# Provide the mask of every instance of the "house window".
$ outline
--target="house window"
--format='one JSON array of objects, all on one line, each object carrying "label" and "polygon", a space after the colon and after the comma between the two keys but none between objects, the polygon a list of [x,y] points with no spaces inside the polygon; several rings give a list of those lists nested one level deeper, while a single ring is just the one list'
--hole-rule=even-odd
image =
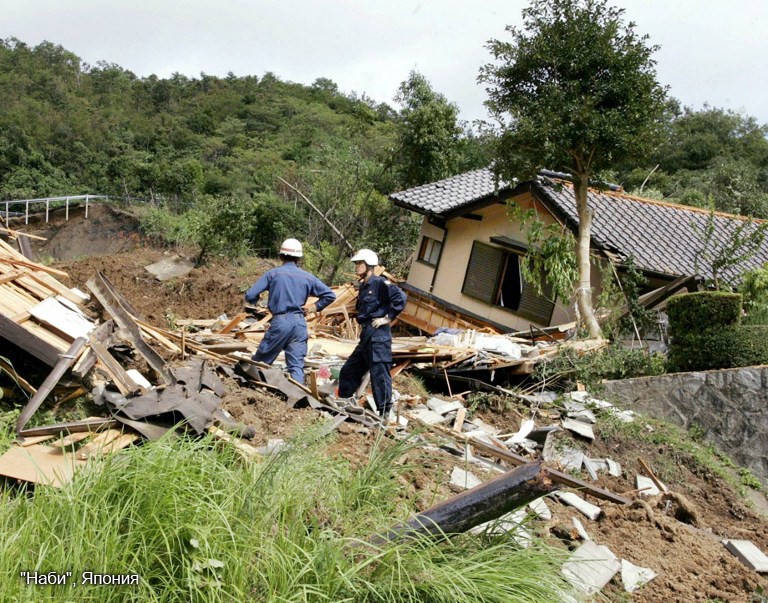
[{"label": "house window", "polygon": [[437,266],[439,260],[442,247],[442,243],[429,237],[423,236],[418,257],[419,260],[431,266]]},{"label": "house window", "polygon": [[532,321],[542,324],[549,324],[554,306],[550,285],[545,284],[543,294],[538,294],[535,288],[523,279],[520,263],[522,259],[521,254],[478,242],[474,242],[462,289],[462,293],[479,300],[489,305],[502,307]]}]

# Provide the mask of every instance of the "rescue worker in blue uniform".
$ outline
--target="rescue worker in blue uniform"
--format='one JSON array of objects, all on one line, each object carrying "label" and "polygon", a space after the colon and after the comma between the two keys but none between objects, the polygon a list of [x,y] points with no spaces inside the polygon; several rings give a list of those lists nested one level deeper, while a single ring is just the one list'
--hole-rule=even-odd
[{"label": "rescue worker in blue uniform", "polygon": [[362,249],[350,259],[355,263],[355,271],[360,280],[360,285],[356,306],[358,323],[363,327],[358,345],[342,367],[339,378],[339,397],[346,398],[353,396],[363,379],[366,371],[370,371],[371,383],[375,404],[383,422],[387,421],[392,405],[392,390],[390,370],[392,363],[392,337],[390,324],[406,306],[406,295],[402,290],[381,276],[374,275],[374,269],[378,264],[378,256],[370,249]]},{"label": "rescue worker in blue uniform", "polygon": [[[295,239],[286,239],[279,250],[279,257],[284,264],[267,272],[245,292],[245,300],[249,303],[255,304],[264,290],[269,292],[268,302],[267,306],[272,315],[271,324],[252,359],[271,365],[281,351],[284,351],[287,371],[294,380],[300,383],[304,383],[304,361],[307,351],[308,332],[305,316],[322,310],[336,299],[335,293],[326,285],[312,274],[299,268],[297,262],[304,255],[301,243]],[[318,298],[316,303],[306,303],[310,295]]]}]

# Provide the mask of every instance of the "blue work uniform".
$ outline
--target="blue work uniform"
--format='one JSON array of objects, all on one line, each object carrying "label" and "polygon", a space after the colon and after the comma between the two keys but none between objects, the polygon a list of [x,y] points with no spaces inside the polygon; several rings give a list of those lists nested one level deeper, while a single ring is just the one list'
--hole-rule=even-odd
[{"label": "blue work uniform", "polygon": [[272,315],[271,324],[252,359],[268,364],[272,364],[280,352],[284,350],[287,370],[293,379],[301,383],[304,381],[304,361],[307,351],[308,332],[303,307],[311,295],[317,297],[317,311],[322,310],[336,299],[335,293],[314,275],[301,269],[294,262],[288,261],[281,266],[267,271],[245,294],[245,300],[250,303],[255,303],[264,291],[269,291],[268,308]]},{"label": "blue work uniform", "polygon": [[366,371],[370,371],[371,383],[373,397],[380,415],[386,419],[392,406],[392,391],[390,369],[392,362],[392,335],[389,323],[375,329],[371,324],[372,319],[386,316],[393,320],[402,312],[406,304],[406,295],[402,290],[381,276],[373,275],[361,284],[356,304],[358,322],[363,327],[359,343],[341,369],[339,380],[339,396],[344,398],[352,396],[360,385]]}]

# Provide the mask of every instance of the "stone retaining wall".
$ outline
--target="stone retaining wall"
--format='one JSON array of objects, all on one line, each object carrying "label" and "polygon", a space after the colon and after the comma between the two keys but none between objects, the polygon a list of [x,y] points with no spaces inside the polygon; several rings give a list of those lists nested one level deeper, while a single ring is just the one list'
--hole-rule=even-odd
[{"label": "stone retaining wall", "polygon": [[606,382],[603,397],[621,407],[636,410],[652,417],[666,420],[685,429],[697,426],[704,431],[706,440],[713,443],[740,465],[749,468],[764,484],[768,485],[768,366],[686,373]]}]

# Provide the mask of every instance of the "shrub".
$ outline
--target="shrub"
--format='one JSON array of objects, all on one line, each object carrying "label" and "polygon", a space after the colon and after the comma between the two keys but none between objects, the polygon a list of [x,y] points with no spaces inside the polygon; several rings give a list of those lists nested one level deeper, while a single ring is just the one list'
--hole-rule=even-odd
[{"label": "shrub", "polygon": [[670,346],[669,357],[669,367],[671,371],[685,371],[708,370],[768,364],[768,325],[731,325],[729,326],[703,329],[675,335]]},{"label": "shrub", "polygon": [[574,350],[567,348],[549,361],[538,365],[534,374],[535,379],[541,381],[550,381],[554,379],[566,379],[565,385],[572,388],[576,381],[584,384],[589,391],[598,392],[603,380],[623,379],[637,377],[659,375],[665,373],[665,363],[663,357],[657,354],[649,354],[642,350],[632,350],[616,344],[610,346],[599,352],[580,355]]},{"label": "shrub", "polygon": [[742,298],[740,294],[721,292],[699,292],[673,297],[668,302],[668,314],[670,325],[670,331],[673,338],[691,332],[697,332],[704,328],[722,327],[739,323],[742,310]]}]

